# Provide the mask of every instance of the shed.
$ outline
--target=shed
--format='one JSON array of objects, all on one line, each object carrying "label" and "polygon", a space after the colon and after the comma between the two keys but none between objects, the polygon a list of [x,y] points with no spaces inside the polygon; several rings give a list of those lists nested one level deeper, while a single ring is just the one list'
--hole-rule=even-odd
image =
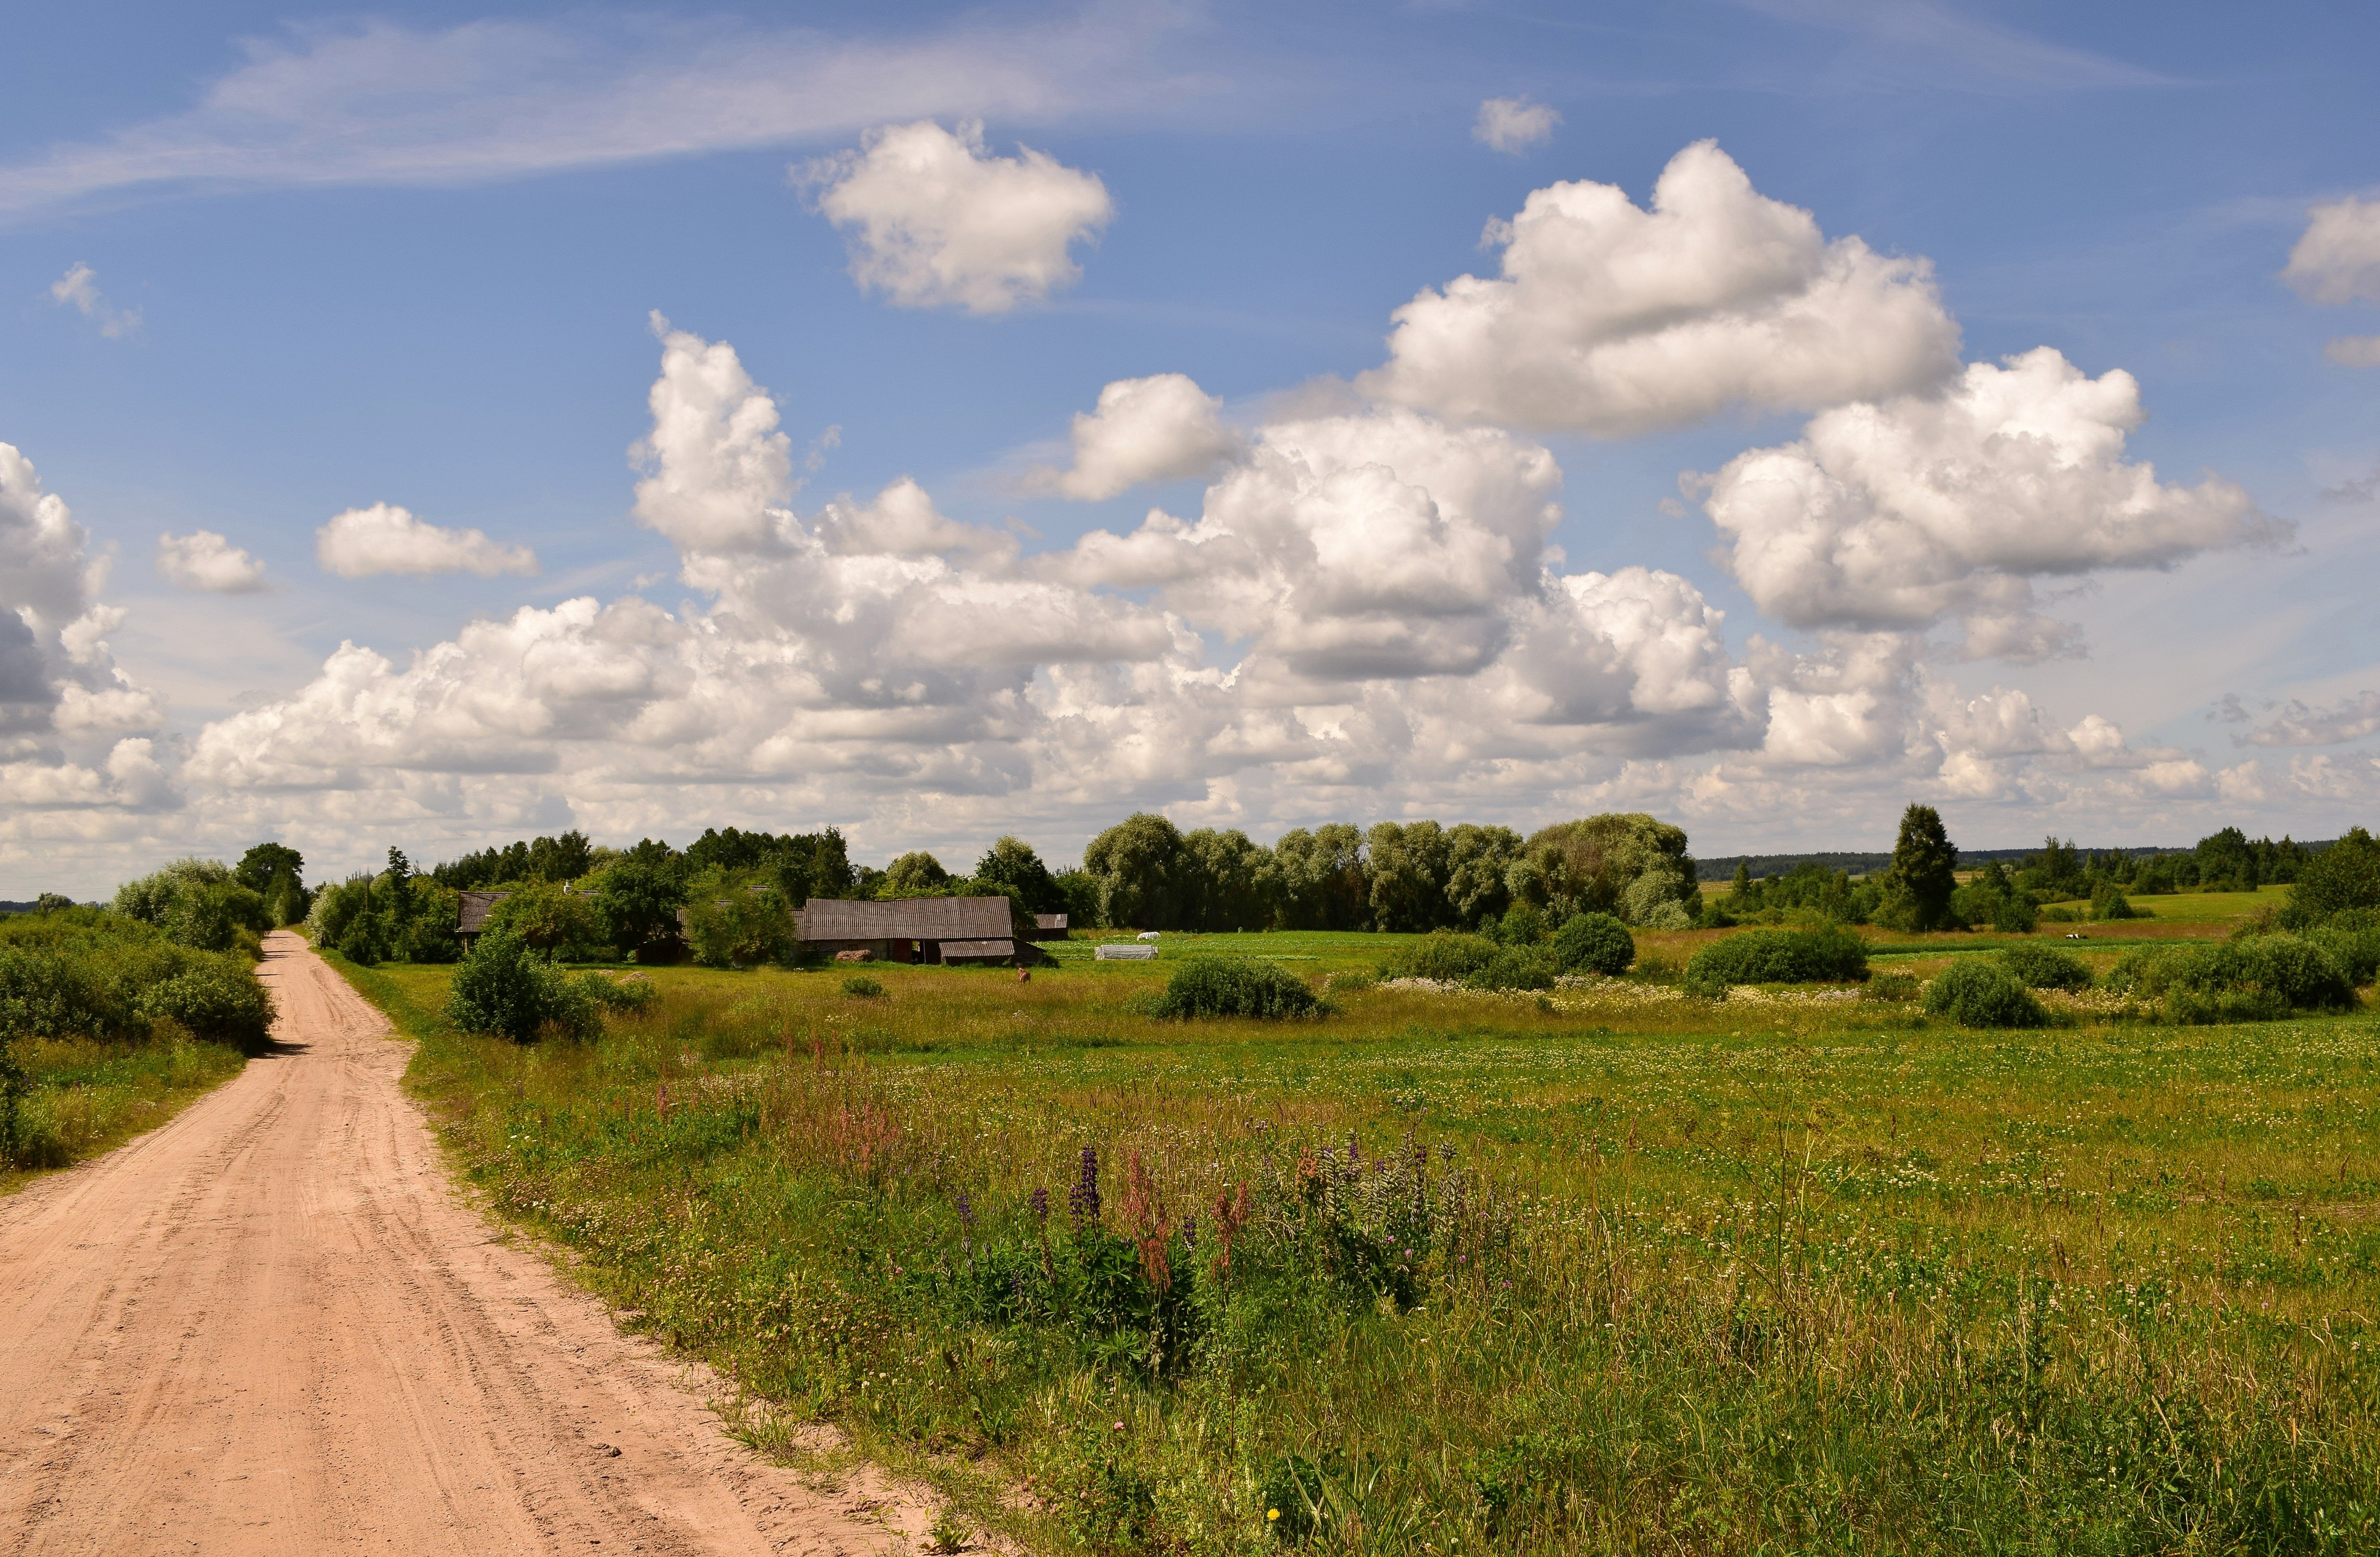
[{"label": "shed", "polygon": [[975,897],[896,899],[892,901],[809,899],[797,917],[797,932],[805,954],[826,955],[847,950],[865,950],[880,960],[933,963],[1002,961],[1018,955],[1009,900],[1003,896]]},{"label": "shed", "polygon": [[1063,940],[1067,938],[1069,928],[1069,915],[1062,913],[1041,913],[1035,916],[1036,924],[1034,940]]}]

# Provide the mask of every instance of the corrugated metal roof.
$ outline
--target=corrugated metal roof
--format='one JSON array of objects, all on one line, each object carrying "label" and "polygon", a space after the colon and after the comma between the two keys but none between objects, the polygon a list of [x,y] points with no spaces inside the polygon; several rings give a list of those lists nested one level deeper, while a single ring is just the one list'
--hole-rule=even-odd
[{"label": "corrugated metal roof", "polygon": [[953,898],[920,898],[888,901],[811,899],[807,902],[799,917],[799,938],[810,942],[902,940],[936,941],[1009,940],[1013,935],[1008,898],[1001,896]]},{"label": "corrugated metal roof", "polygon": [[993,940],[946,941],[940,943],[942,959],[946,962],[975,959],[1003,959],[1014,955],[1015,948],[1012,939]]}]

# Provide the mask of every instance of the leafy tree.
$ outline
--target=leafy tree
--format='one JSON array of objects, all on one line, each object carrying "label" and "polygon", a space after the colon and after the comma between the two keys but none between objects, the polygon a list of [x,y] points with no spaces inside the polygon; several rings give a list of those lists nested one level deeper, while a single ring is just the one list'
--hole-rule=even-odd
[{"label": "leafy tree", "polygon": [[509,893],[490,913],[486,927],[508,929],[551,961],[560,951],[590,948],[602,943],[604,938],[592,894],[567,891],[552,882],[535,882]]},{"label": "leafy tree", "polygon": [[686,938],[694,960],[705,966],[726,967],[749,967],[792,959],[798,951],[797,925],[787,899],[768,884],[740,884],[726,871],[710,870],[687,883]]},{"label": "leafy tree", "polygon": [[359,872],[342,882],[324,886],[314,894],[307,920],[308,934],[317,946],[338,946],[353,919],[372,907],[373,877]]},{"label": "leafy tree", "polygon": [[1374,927],[1382,931],[1417,932],[1453,925],[1454,917],[1445,891],[1451,871],[1450,843],[1443,829],[1435,821],[1408,823],[1382,822],[1372,827],[1366,840],[1370,868],[1369,899]]},{"label": "leafy tree", "polygon": [[1461,823],[1448,831],[1446,899],[1456,927],[1478,926],[1501,917],[1511,902],[1506,878],[1511,866],[1521,851],[1521,837],[1510,828]]},{"label": "leafy tree", "polygon": [[343,956],[360,966],[370,967],[387,959],[395,949],[392,921],[384,909],[373,907],[352,916],[336,943],[336,948]]},{"label": "leafy tree", "polygon": [[1160,930],[1183,929],[1181,877],[1184,867],[1183,835],[1171,821],[1157,813],[1141,812],[1100,833],[1085,851],[1084,867],[1100,882],[1102,919],[1112,926]]},{"label": "leafy tree", "polygon": [[1098,878],[1078,867],[1055,872],[1051,880],[1062,900],[1062,910],[1068,915],[1070,928],[1086,929],[1103,925],[1100,885]]},{"label": "leafy tree", "polygon": [[593,864],[591,845],[582,833],[575,829],[559,835],[540,836],[530,841],[528,851],[528,873],[533,880],[549,882],[573,882],[588,873]]},{"label": "leafy tree", "polygon": [[1609,813],[1548,827],[1529,836],[1509,880],[1513,893],[1561,920],[1579,911],[1608,912],[1633,924],[1654,928],[1681,928],[1691,922],[1698,908],[1696,876],[1684,831],[1644,813]]},{"label": "leafy tree", "polygon": [[1956,887],[1957,849],[1949,838],[1937,811],[1932,807],[1912,803],[1904,811],[1891,865],[1886,874],[1879,919],[1900,930],[1921,932],[1951,927],[1951,898]]},{"label": "leafy tree", "polygon": [[268,842],[250,846],[232,870],[232,875],[243,885],[269,898],[279,880],[285,877],[303,890],[303,854],[276,842]]},{"label": "leafy tree", "polygon": [[1490,932],[1492,939],[1506,946],[1531,946],[1545,939],[1548,928],[1543,914],[1527,901],[1513,904]]},{"label": "leafy tree", "polygon": [[599,876],[596,906],[604,937],[625,954],[636,957],[675,943],[679,934],[678,914],[687,899],[685,885],[674,869],[629,851],[613,861]]},{"label": "leafy tree", "polygon": [[2063,844],[2054,835],[2046,837],[2042,850],[2024,858],[2017,874],[2018,883],[2051,901],[2086,896],[2089,889],[2082,857],[2070,841]]},{"label": "leafy tree", "polygon": [[1179,873],[1183,927],[1216,932],[1265,929],[1273,919],[1278,876],[1271,855],[1238,830],[1200,829],[1184,837]]},{"label": "leafy tree", "polygon": [[393,919],[400,933],[410,918],[414,906],[414,897],[409,886],[414,873],[410,861],[401,849],[392,846],[387,853],[388,868],[385,873],[386,898]]},{"label": "leafy tree", "polygon": [[[407,912],[400,918],[392,910],[388,957],[416,964],[450,964],[461,958],[462,947],[456,934],[459,907],[459,892],[440,883],[431,874],[410,874],[407,883]],[[382,895],[395,895],[382,888]]]},{"label": "leafy tree", "polygon": [[1351,825],[1333,823],[1313,830],[1294,829],[1279,838],[1273,847],[1280,906],[1276,923],[1281,929],[1350,931],[1365,928],[1369,923],[1369,879],[1362,833]]},{"label": "leafy tree", "polygon": [[2309,928],[2350,909],[2380,909],[2380,844],[2360,824],[2325,848],[2313,854],[2302,865],[2280,917],[2292,929]]},{"label": "leafy tree", "polygon": [[76,906],[74,900],[64,894],[45,892],[39,894],[33,911],[38,914],[49,914]]},{"label": "leafy tree", "polygon": [[879,894],[888,895],[915,895],[940,892],[951,883],[953,878],[932,854],[915,850],[897,858],[886,870]]},{"label": "leafy tree", "polygon": [[1003,891],[1020,897],[1036,914],[1065,911],[1066,895],[1031,845],[1014,835],[1003,835],[992,845],[976,866],[973,879],[995,891]]},{"label": "leafy tree", "polygon": [[2212,891],[2228,890],[2252,891],[2258,883],[2254,851],[2241,829],[2229,825],[2200,840],[2193,849],[2203,889]]}]

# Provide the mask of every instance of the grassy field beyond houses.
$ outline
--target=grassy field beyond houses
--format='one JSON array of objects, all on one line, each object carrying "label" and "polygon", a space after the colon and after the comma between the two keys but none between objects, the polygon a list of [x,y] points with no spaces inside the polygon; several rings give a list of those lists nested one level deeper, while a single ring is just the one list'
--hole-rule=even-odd
[{"label": "grassy field beyond houses", "polygon": [[[1313,934],[1169,938],[1157,965],[1091,964],[1080,941],[1026,983],[999,970],[871,967],[880,994],[845,992],[848,973],[654,969],[658,997],[591,1043],[519,1046],[453,1034],[440,1016],[451,967],[344,969],[422,1043],[411,1074],[463,1165],[505,1212],[569,1247],[583,1275],[646,1327],[721,1366],[745,1392],[752,1436],[780,1447],[811,1420],[844,1428],[859,1450],[937,1479],[962,1520],[1055,1550],[1225,1551],[2343,1551],[2380,1550],[2380,1052],[2369,1014],[2213,1028],[2099,1023],[1985,1035],[1928,1023],[1912,1006],[1806,990],[1693,1003],[1662,983],[1612,979],[1537,995],[1458,994],[1339,981],[1318,1023],[1163,1022],[1140,1014],[1178,957],[1196,950],[1272,957],[1314,980],[1368,968],[1402,937]],[[2155,920],[2086,929],[2095,959],[2117,934],[2221,933],[2254,899],[2157,899]],[[1879,967],[1940,967],[1988,937],[1879,939]],[[1697,934],[1640,937],[1645,955],[1682,963]]]}]

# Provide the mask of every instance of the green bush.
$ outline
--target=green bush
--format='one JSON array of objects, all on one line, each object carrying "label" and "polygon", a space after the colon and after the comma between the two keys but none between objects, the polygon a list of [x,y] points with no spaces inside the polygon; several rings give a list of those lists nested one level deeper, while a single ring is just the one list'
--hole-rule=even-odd
[{"label": "green bush", "polygon": [[2022,981],[2004,965],[1977,958],[1962,958],[1933,980],[1926,991],[1925,1008],[1930,1014],[1947,1016],[1960,1026],[1985,1028],[2039,1027],[2048,1024],[2048,1014]]},{"label": "green bush", "polygon": [[[76,907],[49,914],[0,918],[0,1032],[54,1040],[82,1039],[113,1043],[142,1042],[158,1016],[171,1016],[202,1036],[246,1043],[261,1037],[272,1012],[248,959],[237,952],[205,952],[176,943],[161,929],[115,912]],[[162,986],[187,979],[167,1001],[192,1012],[198,1019],[184,1019],[174,1011],[146,1004]]]},{"label": "green bush", "polygon": [[1321,1004],[1305,981],[1277,963],[1196,955],[1182,964],[1172,976],[1163,995],[1154,1007],[1157,1016],[1177,1018],[1240,1016],[1269,1018],[1305,1017],[1320,1013]]},{"label": "green bush", "polygon": [[871,998],[884,994],[884,986],[871,976],[856,974],[844,977],[841,986],[844,993],[863,998]]},{"label": "green bush", "polygon": [[688,888],[686,940],[694,961],[706,967],[740,967],[784,961],[798,955],[797,929],[790,904],[772,887],[735,886],[724,875],[714,871],[699,878]]},{"label": "green bush", "polygon": [[482,931],[455,975],[446,1009],[447,1020],[463,1032],[502,1036],[522,1043],[535,1039],[550,1027],[565,1037],[591,1037],[601,1030],[601,1010],[584,982],[537,958],[526,942],[506,928]]},{"label": "green bush", "polygon": [[1512,946],[1501,949],[1490,962],[1468,975],[1463,981],[1468,988],[1485,990],[1552,990],[1560,970],[1550,949],[1543,946]]},{"label": "green bush", "polygon": [[219,955],[194,960],[187,969],[143,991],[137,1003],[141,1016],[176,1021],[200,1038],[251,1047],[264,1043],[275,1015],[274,1003],[249,968],[229,955]]},{"label": "green bush", "polygon": [[2337,914],[2317,928],[2306,933],[2305,940],[2329,955],[2352,985],[2371,984],[2380,973],[2380,916],[2368,909],[2348,909]]},{"label": "green bush", "polygon": [[2006,948],[1999,955],[1999,963],[2028,988],[2078,991],[2090,989],[2095,979],[2088,967],[2078,958],[2052,945],[2034,944]]},{"label": "green bush", "polygon": [[599,971],[589,970],[577,975],[577,981],[596,1005],[606,1011],[637,1012],[646,1009],[658,998],[658,989],[650,977],[641,973],[616,977]]},{"label": "green bush", "polygon": [[387,916],[382,912],[375,910],[358,914],[348,920],[345,931],[336,943],[336,949],[345,957],[359,966],[371,967],[387,958],[391,952],[391,928]]},{"label": "green bush", "polygon": [[1531,946],[1545,938],[1548,927],[1544,916],[1533,906],[1524,902],[1513,905],[1488,933],[1489,938],[1508,946]]},{"label": "green bush", "polygon": [[2094,920],[2120,920],[2150,917],[2145,911],[2134,908],[2120,889],[2112,882],[2103,881],[2093,894],[2091,913]]},{"label": "green bush", "polygon": [[1686,967],[1685,984],[1690,992],[1709,995],[1739,984],[1859,981],[1867,978],[1866,945],[1858,935],[1838,925],[1813,930],[1758,929],[1736,931],[1696,951]]},{"label": "green bush", "polygon": [[1383,979],[1414,978],[1457,984],[1493,963],[1503,948],[1488,937],[1435,931],[1391,955],[1380,966]]},{"label": "green bush", "polygon": [[1582,913],[1572,916],[1556,932],[1551,943],[1557,967],[1565,973],[1593,973],[1614,977],[1624,974],[1636,959],[1636,947],[1627,927],[1612,916],[1597,913]]},{"label": "green bush", "polygon": [[2166,1002],[2168,1017],[2181,1022],[2271,1019],[2299,1010],[2352,1009],[2357,1002],[2349,974],[2319,943],[2292,933],[2274,933],[2214,946],[2185,948],[2143,947],[2127,954],[2109,974],[2109,987]]}]

